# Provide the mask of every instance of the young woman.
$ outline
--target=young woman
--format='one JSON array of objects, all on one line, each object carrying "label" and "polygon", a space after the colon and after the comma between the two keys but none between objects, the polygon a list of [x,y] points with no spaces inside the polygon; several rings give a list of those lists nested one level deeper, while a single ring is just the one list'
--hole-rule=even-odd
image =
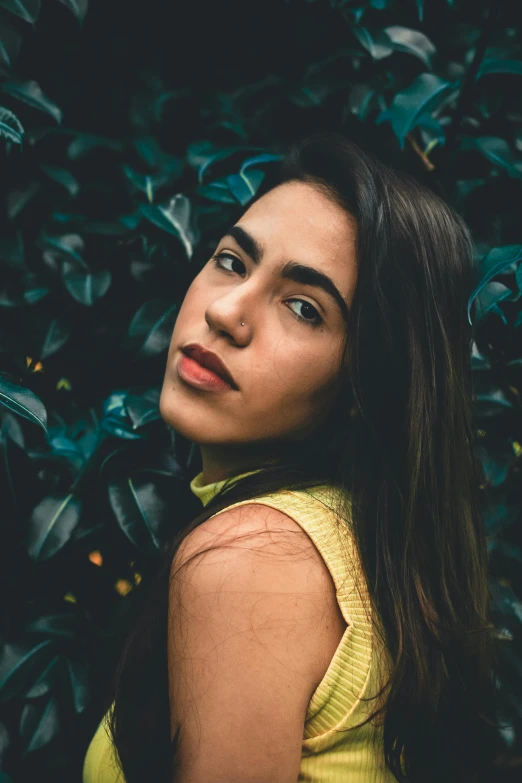
[{"label": "young woman", "polygon": [[84,766],[84,783],[163,781],[182,783],[392,783],[469,783],[490,780],[487,773],[497,750],[493,677],[496,643],[489,612],[487,553],[478,496],[483,475],[475,454],[471,410],[470,330],[466,307],[471,288],[471,243],[464,224],[437,196],[405,176],[394,173],[337,134],[318,134],[294,144],[277,173],[224,236],[188,290],[173,331],[160,402],[161,414],[167,424],[200,446],[202,469],[189,486],[205,508],[173,541],[148,606],[127,642],[116,680],[114,703],[91,743]]}]

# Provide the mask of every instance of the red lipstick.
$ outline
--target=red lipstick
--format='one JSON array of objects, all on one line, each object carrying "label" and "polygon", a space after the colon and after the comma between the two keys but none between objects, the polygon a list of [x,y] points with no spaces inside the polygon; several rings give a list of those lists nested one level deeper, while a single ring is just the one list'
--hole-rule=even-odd
[{"label": "red lipstick", "polygon": [[191,343],[181,348],[183,354],[177,366],[178,375],[188,384],[203,390],[216,391],[238,390],[238,387],[228,369],[221,359],[213,352],[196,343]]}]

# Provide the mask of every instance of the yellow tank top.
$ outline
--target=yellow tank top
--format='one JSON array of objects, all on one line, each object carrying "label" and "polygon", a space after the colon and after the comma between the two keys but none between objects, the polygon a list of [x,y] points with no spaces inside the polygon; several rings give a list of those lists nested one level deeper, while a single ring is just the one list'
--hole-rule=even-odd
[{"label": "yellow tank top", "polygon": [[[396,779],[385,766],[382,747],[382,727],[369,723],[352,731],[347,730],[362,721],[377,705],[375,699],[365,703],[362,699],[376,694],[388,669],[388,659],[372,630],[370,604],[357,552],[348,523],[333,511],[337,493],[331,487],[323,486],[303,491],[282,490],[273,494],[233,504],[259,503],[281,510],[299,524],[310,537],[326,564],[334,581],[338,603],[347,626],[323,678],[312,695],[308,705],[303,732],[301,762],[298,783],[396,783]],[[83,769],[83,783],[125,783],[113,755],[113,748],[106,730],[104,716],[88,748]],[[206,505],[219,490],[224,482],[203,485],[201,472],[190,483],[191,491]]]}]

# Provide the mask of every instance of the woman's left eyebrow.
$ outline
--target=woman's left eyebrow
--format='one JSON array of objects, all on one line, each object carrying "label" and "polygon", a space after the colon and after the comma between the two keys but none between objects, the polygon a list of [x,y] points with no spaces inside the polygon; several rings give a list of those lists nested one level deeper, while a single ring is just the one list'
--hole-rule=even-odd
[{"label": "woman's left eyebrow", "polygon": [[294,261],[286,263],[281,272],[281,276],[285,279],[288,279],[301,284],[313,286],[320,288],[330,295],[338,306],[344,319],[348,320],[348,306],[337,288],[330,277],[309,266],[301,264]]},{"label": "woman's left eyebrow", "polygon": [[[338,306],[344,319],[348,320],[349,309],[339,290],[330,277],[312,267],[293,261],[286,263],[281,272],[281,277],[295,282],[320,288],[330,295]],[[263,248],[252,235],[238,225],[234,225],[227,230],[223,237],[229,236],[233,238],[242,249],[257,266],[263,257]]]}]

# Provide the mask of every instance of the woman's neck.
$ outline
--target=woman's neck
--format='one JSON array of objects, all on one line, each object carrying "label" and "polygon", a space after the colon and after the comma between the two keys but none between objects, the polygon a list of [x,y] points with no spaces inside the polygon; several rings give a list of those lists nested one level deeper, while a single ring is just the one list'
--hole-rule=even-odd
[{"label": "woman's neck", "polygon": [[250,444],[235,446],[214,445],[200,445],[202,464],[203,480],[204,484],[213,483],[270,464],[276,461],[274,454],[274,446],[268,447],[258,446],[254,447]]}]

